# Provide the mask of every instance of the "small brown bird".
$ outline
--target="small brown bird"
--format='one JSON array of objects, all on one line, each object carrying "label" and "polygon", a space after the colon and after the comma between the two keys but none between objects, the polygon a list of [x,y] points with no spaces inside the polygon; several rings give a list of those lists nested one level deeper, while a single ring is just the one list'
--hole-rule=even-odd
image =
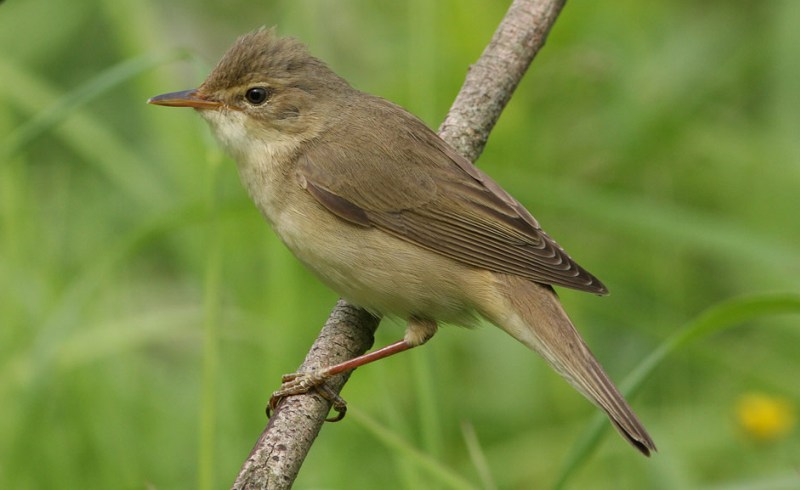
[{"label": "small brown bird", "polygon": [[272,401],[316,387],[323,391],[326,377],[424,343],[435,334],[439,322],[472,326],[483,317],[535,351],[580,392],[607,413],[619,433],[646,456],[655,448],[653,441],[584,342],[565,313],[551,285],[567,287],[602,295],[608,292],[602,283],[572,260],[516,199],[442,140],[420,120],[397,105],[354,89],[295,39],[277,37],[272,29],[261,29],[239,38],[198,89],[156,96],[148,101],[153,104],[195,108],[210,124],[216,136],[237,163],[243,185],[274,230],[299,260],[345,299],[375,313],[408,319],[404,339],[375,353],[316,372],[291,375]]}]

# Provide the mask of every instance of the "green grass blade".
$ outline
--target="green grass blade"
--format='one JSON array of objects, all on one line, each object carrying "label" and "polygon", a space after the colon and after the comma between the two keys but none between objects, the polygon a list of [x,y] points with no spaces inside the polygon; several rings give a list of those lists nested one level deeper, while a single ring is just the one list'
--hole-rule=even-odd
[{"label": "green grass blade", "polygon": [[[800,313],[800,295],[788,293],[747,296],[726,301],[712,307],[690,322],[663,343],[637,366],[621,385],[621,390],[629,399],[637,393],[651,374],[656,370],[669,355],[690,344],[720,331],[734,327],[744,322],[763,316],[790,313]],[[597,413],[563,466],[554,488],[563,489],[573,475],[580,469],[597,447],[603,435],[610,427],[603,413]]]},{"label": "green grass blade", "polygon": [[402,455],[428,474],[436,481],[450,488],[460,490],[478,490],[472,484],[427,454],[414,447],[395,433],[389,430],[359,410],[350,407],[348,415],[388,448]]},{"label": "green grass blade", "polygon": [[[35,339],[29,349],[12,358],[1,360],[0,365],[0,389],[7,383],[22,384],[31,388],[37,385],[38,381],[56,359],[61,345],[68,342],[78,325],[81,310],[91,302],[97,290],[107,284],[113,271],[149,243],[182,227],[205,222],[209,219],[206,206],[200,203],[191,203],[163,213],[144,222],[119,238],[116,242],[108,244],[102,254],[95,256],[65,288],[58,301],[39,327]],[[236,203],[227,203],[216,211],[221,219],[238,213],[242,208]]]},{"label": "green grass blade", "polygon": [[219,398],[219,335],[222,306],[222,269],[223,235],[220,231],[219,202],[217,194],[217,172],[222,162],[222,155],[214,151],[209,158],[207,205],[210,222],[207,228],[207,249],[205,269],[204,300],[205,317],[204,324],[202,391],[199,424],[200,440],[198,454],[198,489],[210,490],[216,487],[214,483],[216,463],[216,454],[217,405]]},{"label": "green grass blade", "polygon": [[37,138],[73,114],[76,110],[113,89],[139,75],[155,67],[180,58],[184,58],[188,55],[182,51],[173,51],[166,54],[149,54],[124,61],[102,72],[74,90],[65,94],[18,128],[8,136],[1,146],[0,160],[9,158],[15,155]]},{"label": "green grass blade", "polygon": [[[739,222],[699,209],[694,209],[677,204],[654,200],[622,192],[611,192],[599,190],[562,179],[551,179],[538,175],[537,198],[560,212],[566,211],[586,217],[586,221],[644,240],[673,243],[693,247],[739,260],[744,260],[782,272],[789,268],[798,272],[797,246],[784,235],[768,235],[761,233],[754,233],[746,221]],[[582,199],[568,199],[563,196],[580,195]]]},{"label": "green grass blade", "polygon": [[786,474],[780,475],[775,475],[754,480],[741,481],[705,487],[701,490],[796,490],[800,481],[797,472],[787,472]]},{"label": "green grass blade", "polygon": [[150,206],[167,198],[168,194],[161,184],[142,163],[140,158],[125,141],[111,130],[106,123],[80,109],[89,102],[146,70],[182,55],[178,52],[173,52],[168,56],[145,56],[126,61],[107,70],[72,92],[57,96],[51,95],[60,93],[59,89],[16,65],[0,59],[0,79],[4,80],[6,89],[5,98],[26,113],[35,114],[31,119],[0,141],[0,164],[8,164],[12,158],[50,130],[84,161],[93,166],[119,189],[142,205]]},{"label": "green grass blade", "polygon": [[483,449],[472,424],[465,421],[461,424],[462,433],[472,462],[481,480],[482,486],[485,490],[497,490],[497,486],[491,474],[491,469]]}]

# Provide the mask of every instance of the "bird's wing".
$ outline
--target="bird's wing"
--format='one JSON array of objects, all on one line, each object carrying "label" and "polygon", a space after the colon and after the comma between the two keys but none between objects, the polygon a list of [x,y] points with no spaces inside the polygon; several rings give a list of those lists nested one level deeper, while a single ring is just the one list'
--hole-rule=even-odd
[{"label": "bird's wing", "polygon": [[381,146],[369,135],[356,136],[345,153],[330,150],[340,145],[315,145],[298,157],[297,168],[306,189],[320,204],[339,217],[359,226],[375,227],[399,238],[471,266],[523,277],[536,282],[562,286],[604,295],[608,291],[599,280],[572,260],[562,248],[544,232],[528,211],[489,177],[456,152],[418,120],[409,115],[403,123],[407,129],[402,135],[394,135],[393,144]]}]

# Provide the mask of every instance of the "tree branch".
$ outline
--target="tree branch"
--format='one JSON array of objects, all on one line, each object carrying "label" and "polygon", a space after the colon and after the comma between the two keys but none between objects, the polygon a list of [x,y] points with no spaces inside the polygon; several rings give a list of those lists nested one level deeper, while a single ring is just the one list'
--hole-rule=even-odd
[{"label": "tree branch", "polygon": [[[515,0],[478,61],[472,66],[458,95],[439,131],[440,136],[473,162],[480,155],[491,131],[529,65],[543,45],[549,32],[566,0]],[[232,488],[236,490],[255,489],[286,489],[290,488],[325,419],[330,407],[328,402],[313,391],[307,394],[289,397],[283,401],[265,429],[242,467]],[[380,320],[361,309],[340,299],[298,371],[307,371],[345,361],[366,352],[374,343],[374,333]],[[344,374],[334,378],[329,384],[338,394],[350,374]]]},{"label": "tree branch", "polygon": [[544,45],[547,35],[567,0],[515,0],[510,7],[478,61],[472,65],[461,89],[439,130],[439,135],[464,156],[474,162],[483,150],[490,133],[534,57]]}]

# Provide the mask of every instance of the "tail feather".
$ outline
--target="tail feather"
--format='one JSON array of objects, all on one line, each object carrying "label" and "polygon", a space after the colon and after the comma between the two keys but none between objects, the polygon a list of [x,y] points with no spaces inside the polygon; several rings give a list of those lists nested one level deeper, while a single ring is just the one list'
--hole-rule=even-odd
[{"label": "tail feather", "polygon": [[655,444],[628,404],[593,355],[565,313],[552,289],[514,276],[499,276],[505,305],[498,309],[498,302],[493,302],[495,311],[483,311],[486,317],[525,345],[541,354],[551,366],[588,399],[605,411],[616,429],[634,447],[647,456],[656,449]]},{"label": "tail feather", "polygon": [[656,451],[656,446],[644,427],[621,394],[596,360],[584,343],[587,354],[587,364],[594,365],[589,368],[593,380],[589,382],[590,385],[601,387],[600,393],[588,398],[606,412],[617,431],[637,449],[648,457],[651,451]]}]

